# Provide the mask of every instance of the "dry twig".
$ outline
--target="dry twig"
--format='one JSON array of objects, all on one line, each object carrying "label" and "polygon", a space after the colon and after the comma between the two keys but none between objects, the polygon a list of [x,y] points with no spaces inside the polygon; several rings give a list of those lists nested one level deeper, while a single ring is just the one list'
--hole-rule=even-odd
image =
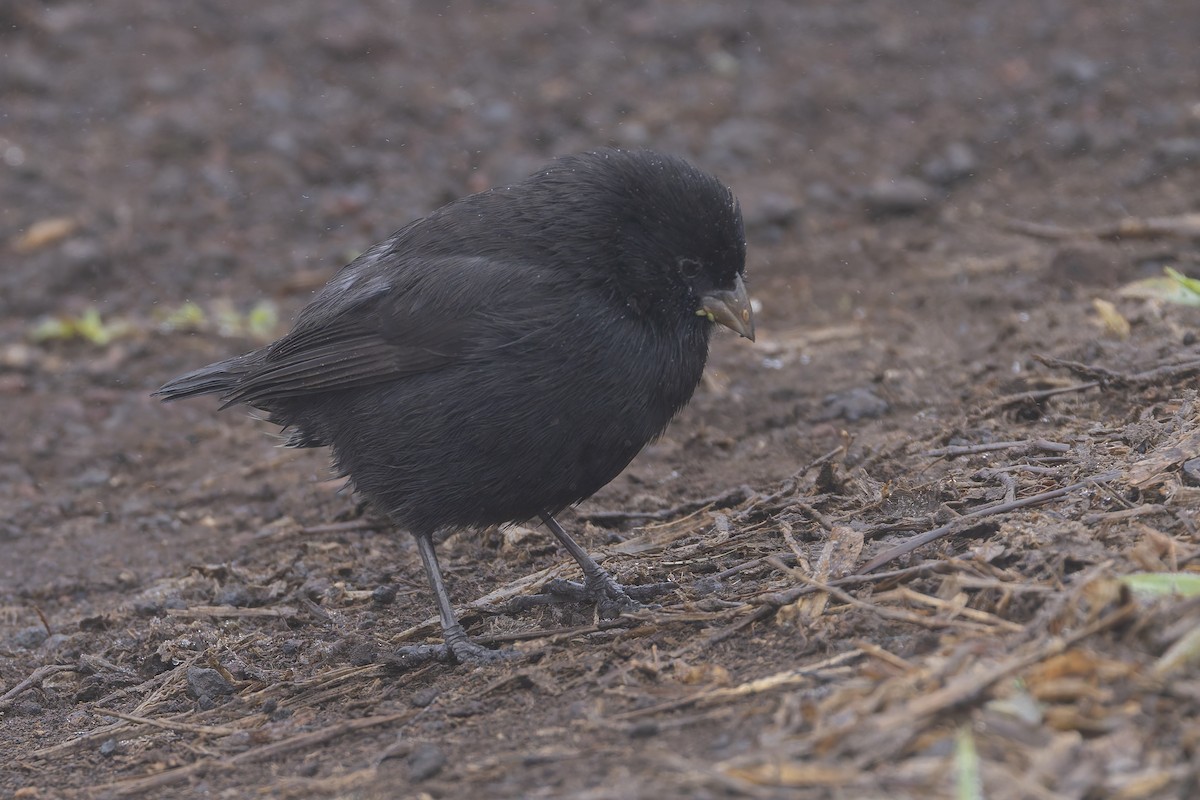
[{"label": "dry twig", "polygon": [[24,679],[0,696],[0,711],[6,710],[12,706],[18,696],[29,688],[40,685],[43,680],[51,675],[67,671],[76,671],[77,667],[73,665],[62,665],[53,664],[40,667]]},{"label": "dry twig", "polygon": [[1030,222],[1016,219],[1002,219],[1001,226],[1006,230],[1039,239],[1054,240],[1093,238],[1104,240],[1175,238],[1200,238],[1200,214],[1193,213],[1167,217],[1140,218],[1136,217],[1127,217],[1114,222],[1096,226],[1073,228],[1051,224]]},{"label": "dry twig", "polygon": [[1003,502],[967,513],[948,524],[911,538],[902,544],[888,550],[872,559],[858,569],[858,574],[866,574],[922,546],[959,530],[968,522],[1042,504],[1096,484],[1113,480],[1120,476],[1120,472],[1112,471],[1068,486],[1034,495],[1011,502]]},{"label": "dry twig", "polygon": [[1200,358],[1169,364],[1162,364],[1151,369],[1136,373],[1125,373],[1094,365],[1043,355],[1033,355],[1034,359],[1049,367],[1066,369],[1075,374],[1091,379],[1101,385],[1138,387],[1165,384],[1176,378],[1186,377],[1200,371]]},{"label": "dry twig", "polygon": [[946,458],[1007,450],[1017,450],[1024,452],[1044,451],[1048,452],[1065,453],[1070,451],[1071,445],[1039,438],[1034,440],[993,442],[973,445],[962,445],[950,446],[925,452],[924,456]]}]

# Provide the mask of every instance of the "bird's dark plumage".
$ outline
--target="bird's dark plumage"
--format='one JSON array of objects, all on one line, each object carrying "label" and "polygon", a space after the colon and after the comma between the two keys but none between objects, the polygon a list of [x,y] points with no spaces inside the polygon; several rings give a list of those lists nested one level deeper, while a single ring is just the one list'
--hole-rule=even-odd
[{"label": "bird's dark plumage", "polygon": [[442,528],[474,527],[551,515],[595,493],[622,471],[688,401],[702,376],[714,320],[752,338],[753,323],[742,279],[746,246],[737,199],[720,181],[679,158],[643,151],[602,150],[559,159],[521,183],[465,197],[398,231],[339,271],[300,314],[291,332],[262,349],[196,370],[169,382],[155,393],[167,400],[209,393],[263,410],[290,432],[289,445],[332,447],[336,464],[360,492],[421,540]]}]

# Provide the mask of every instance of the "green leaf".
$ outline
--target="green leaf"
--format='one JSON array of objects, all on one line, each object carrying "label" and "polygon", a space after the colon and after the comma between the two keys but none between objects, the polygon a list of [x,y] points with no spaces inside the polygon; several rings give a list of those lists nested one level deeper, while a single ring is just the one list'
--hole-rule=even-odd
[{"label": "green leaf", "polygon": [[1166,274],[1197,299],[1200,302],[1200,280],[1195,279],[1184,275],[1171,267],[1164,267]]},{"label": "green leaf", "polygon": [[119,337],[127,334],[133,329],[129,323],[118,319],[107,323],[103,321],[98,311],[90,307],[77,317],[63,316],[42,319],[28,331],[29,338],[36,342],[59,340],[81,339],[98,346],[104,346]]},{"label": "green leaf", "polygon": [[278,312],[276,306],[271,301],[260,301],[246,314],[245,326],[248,333],[253,337],[260,340],[268,340],[272,338],[278,322]]},{"label": "green leaf", "polygon": [[207,321],[205,313],[199,305],[191,301],[186,301],[176,309],[167,312],[162,318],[161,325],[165,330],[196,330],[202,328]]},{"label": "green leaf", "polygon": [[1181,305],[1200,306],[1200,280],[1188,277],[1169,267],[1165,267],[1166,276],[1142,279],[1123,286],[1116,294],[1122,297],[1157,300]]},{"label": "green leaf", "polygon": [[958,730],[956,737],[954,758],[956,777],[956,800],[983,800],[983,789],[980,771],[980,761],[974,738],[969,728],[965,726]]},{"label": "green leaf", "polygon": [[1185,597],[1191,597],[1200,596],[1200,574],[1194,573],[1137,573],[1121,577],[1120,581],[1136,593],[1151,596],[1179,595]]}]

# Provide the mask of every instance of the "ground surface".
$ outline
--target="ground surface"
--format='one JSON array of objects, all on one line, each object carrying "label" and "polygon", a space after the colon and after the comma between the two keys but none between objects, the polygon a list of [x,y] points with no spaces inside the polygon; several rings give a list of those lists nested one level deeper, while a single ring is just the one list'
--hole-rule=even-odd
[{"label": "ground surface", "polygon": [[[15,1],[0,8],[0,544],[0,794],[45,797],[969,797],[975,771],[988,798],[1190,797],[1200,793],[1199,600],[1129,591],[1121,575],[1196,570],[1200,417],[1195,398],[1197,309],[1118,294],[1121,287],[1170,267],[1200,275],[1197,235],[1145,225],[1103,235],[1123,218],[1179,217],[1200,207],[1200,5],[1191,0],[1117,4],[1077,2],[783,3],[256,3],[49,2]],[[504,603],[573,568],[542,530],[455,535],[440,546],[449,582],[474,635],[529,654],[508,666],[396,668],[390,650],[437,636],[416,552],[330,482],[323,452],[278,450],[262,423],[202,401],[160,407],[147,393],[176,373],[254,346],[285,324],[333,269],[404,222],[464,193],[524,176],[550,156],[601,144],[644,145],[687,154],[731,183],[746,208],[759,343],[717,337],[706,383],[666,437],[564,522],[626,583],[674,580],[679,590],[634,619],[597,622],[585,606],[507,614]],[[945,526],[946,535],[879,566],[869,580],[851,575],[904,540]],[[166,330],[187,299],[198,305],[191,329]]]}]

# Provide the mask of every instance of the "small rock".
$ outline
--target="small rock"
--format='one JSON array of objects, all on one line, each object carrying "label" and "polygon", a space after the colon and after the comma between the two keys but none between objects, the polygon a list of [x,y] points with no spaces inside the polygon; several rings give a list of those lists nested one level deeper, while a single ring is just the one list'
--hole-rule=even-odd
[{"label": "small rock", "polygon": [[385,584],[375,588],[372,593],[372,601],[378,605],[388,605],[395,601],[397,594],[397,589],[395,585]]},{"label": "small rock", "polygon": [[19,700],[12,705],[11,710],[19,715],[28,716],[33,716],[40,715],[44,710],[40,703],[30,699]]},{"label": "small rock", "polygon": [[436,775],[444,766],[446,762],[446,757],[443,751],[435,745],[430,743],[425,743],[416,747],[407,759],[408,773],[409,780],[415,783],[421,782]]},{"label": "small rock", "polygon": [[0,366],[10,369],[24,370],[35,364],[37,359],[37,354],[33,347],[20,343],[12,343],[0,349]]},{"label": "small rock", "polygon": [[427,687],[414,692],[409,701],[414,707],[423,708],[428,706],[433,703],[440,693],[435,687]]},{"label": "small rock", "polygon": [[1053,285],[1083,287],[1091,291],[1100,286],[1116,285],[1123,276],[1124,265],[1109,252],[1110,248],[1106,248],[1096,245],[1066,245],[1057,249],[1050,261],[1048,273],[1046,277],[1048,284]]},{"label": "small rock", "polygon": [[104,247],[98,240],[88,237],[80,237],[66,240],[61,249],[63,260],[67,263],[87,271],[93,270],[108,263]]},{"label": "small rock", "polygon": [[962,142],[951,142],[941,153],[929,159],[922,167],[922,176],[933,185],[947,186],[973,177],[978,167],[978,160],[970,146]]},{"label": "small rock", "polygon": [[1050,125],[1046,131],[1046,144],[1053,154],[1063,158],[1069,158],[1085,154],[1091,150],[1094,145],[1094,139],[1089,129],[1078,123],[1068,120],[1058,120]]},{"label": "small rock", "polygon": [[234,694],[236,688],[230,683],[215,669],[192,666],[188,668],[186,675],[189,692],[192,696],[203,703],[205,698],[213,699]]},{"label": "small rock", "polygon": [[13,636],[12,641],[15,646],[22,649],[33,649],[38,647],[47,639],[49,634],[43,626],[32,626],[21,629]]},{"label": "small rock", "polygon": [[146,617],[155,617],[160,615],[163,610],[163,604],[156,599],[143,597],[134,601],[133,606],[133,610],[136,615]]},{"label": "small rock", "polygon": [[696,580],[691,587],[693,592],[698,596],[706,596],[720,591],[723,587],[722,581],[713,576],[706,576]]},{"label": "small rock", "polygon": [[1185,478],[1185,482],[1195,485],[1200,485],[1200,458],[1193,458],[1183,463],[1182,470]]},{"label": "small rock", "polygon": [[308,580],[300,587],[299,592],[315,602],[322,600],[331,589],[331,583],[325,578],[316,577]]},{"label": "small rock", "polygon": [[775,131],[771,126],[762,120],[752,119],[741,116],[734,116],[715,126],[709,134],[709,162],[730,163],[736,161],[738,156],[752,157],[756,154],[770,150]]},{"label": "small rock", "polygon": [[65,645],[70,641],[70,636],[62,633],[56,633],[46,638],[40,646],[41,650],[47,652],[56,650]]},{"label": "small rock", "polygon": [[637,120],[625,119],[618,123],[615,131],[614,137],[619,144],[630,148],[647,146],[653,137],[645,124]]},{"label": "small rock", "polygon": [[378,654],[378,650],[372,642],[366,641],[362,641],[353,645],[349,650],[347,654],[347,658],[350,663],[355,666],[362,666],[376,662]]},{"label": "small rock", "polygon": [[658,723],[652,720],[644,720],[634,724],[628,731],[630,737],[636,739],[649,738],[657,735],[660,729]]},{"label": "small rock", "polygon": [[841,208],[844,204],[844,199],[837,189],[825,181],[812,181],[805,186],[805,196],[809,206],[818,206],[826,208]]},{"label": "small rock", "polygon": [[871,388],[860,387],[828,395],[824,400],[825,408],[817,418],[821,420],[829,420],[842,417],[850,422],[882,416],[890,410],[890,404],[876,394]]},{"label": "small rock", "polygon": [[1173,138],[1160,141],[1154,146],[1153,153],[1154,160],[1162,170],[1167,171],[1186,166],[1195,166],[1200,167],[1200,138]]},{"label": "small rock", "polygon": [[1073,53],[1060,53],[1053,60],[1053,70],[1055,78],[1065,84],[1087,85],[1095,82],[1102,75],[1102,69],[1099,63],[1087,57]]},{"label": "small rock", "polygon": [[250,591],[243,585],[234,584],[223,587],[216,595],[214,599],[216,605],[223,605],[237,607],[245,607],[251,605],[252,599]]},{"label": "small rock", "polygon": [[939,193],[933,186],[915,178],[902,177],[898,178],[878,180],[867,189],[863,199],[868,213],[874,217],[913,214],[931,207],[939,198]]},{"label": "small rock", "polygon": [[479,119],[484,123],[491,126],[509,126],[516,112],[513,104],[503,100],[493,100],[484,104],[478,115]]},{"label": "small rock", "polygon": [[742,207],[745,225],[749,229],[775,226],[786,227],[795,222],[800,210],[800,202],[790,195],[774,192],[765,192],[746,195]]},{"label": "small rock", "polygon": [[75,477],[70,482],[72,488],[83,489],[100,487],[108,485],[112,474],[106,469],[99,467],[92,467],[86,469]]},{"label": "small rock", "polygon": [[98,751],[101,756],[108,758],[116,754],[118,750],[118,742],[113,738],[108,738],[99,747]]},{"label": "small rock", "polygon": [[446,711],[446,716],[454,718],[465,718],[480,715],[486,713],[487,709],[483,703],[478,701],[468,701],[456,705]]},{"label": "small rock", "polygon": [[109,685],[103,678],[98,675],[89,675],[81,681],[77,690],[74,696],[75,702],[88,702],[96,700],[105,695],[109,689]]}]

